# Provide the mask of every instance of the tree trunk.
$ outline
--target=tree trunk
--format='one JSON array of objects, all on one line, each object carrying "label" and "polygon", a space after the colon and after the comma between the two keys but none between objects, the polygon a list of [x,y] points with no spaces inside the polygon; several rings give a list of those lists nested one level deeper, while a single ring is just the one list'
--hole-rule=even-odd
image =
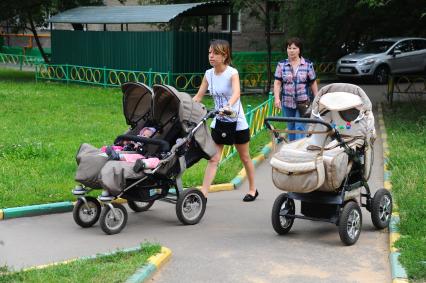
[{"label": "tree trunk", "polygon": [[34,36],[36,43],[41,54],[45,62],[45,63],[49,63],[49,59],[46,54],[42,46],[41,45],[40,40],[37,33],[33,20],[31,14],[31,12],[28,12],[27,15],[28,15],[28,19],[30,24],[30,29]]},{"label": "tree trunk", "polygon": [[271,65],[271,54],[272,50],[271,43],[271,38],[270,33],[271,29],[270,16],[270,7],[269,2],[270,1],[266,0],[265,19],[265,33],[267,49],[267,84],[264,91],[266,95],[268,95],[270,91],[271,88],[272,76],[270,65]]}]

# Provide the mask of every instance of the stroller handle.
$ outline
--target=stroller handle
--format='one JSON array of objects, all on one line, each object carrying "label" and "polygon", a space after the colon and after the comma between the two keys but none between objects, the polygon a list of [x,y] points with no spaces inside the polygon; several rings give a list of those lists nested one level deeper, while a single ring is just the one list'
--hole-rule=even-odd
[{"label": "stroller handle", "polygon": [[271,126],[269,122],[291,122],[308,123],[321,124],[325,126],[326,126],[329,131],[333,131],[334,129],[331,124],[317,119],[306,118],[286,117],[266,117],[264,121],[265,124],[268,129],[272,130]]},{"label": "stroller handle", "polygon": [[338,142],[343,143],[343,141],[341,137],[339,132],[334,128],[333,128],[331,124],[321,120],[309,118],[284,117],[266,117],[264,121],[265,126],[270,130],[273,131],[274,129],[270,122],[293,122],[306,123],[321,124],[327,127],[328,131],[331,133],[331,137],[336,139]]},{"label": "stroller handle", "polygon": [[136,142],[140,142],[146,144],[151,144],[158,145],[161,147],[161,151],[166,152],[170,150],[170,145],[167,141],[160,139],[153,138],[149,138],[141,137],[133,135],[121,135],[116,138],[116,142],[123,140],[127,140]]}]

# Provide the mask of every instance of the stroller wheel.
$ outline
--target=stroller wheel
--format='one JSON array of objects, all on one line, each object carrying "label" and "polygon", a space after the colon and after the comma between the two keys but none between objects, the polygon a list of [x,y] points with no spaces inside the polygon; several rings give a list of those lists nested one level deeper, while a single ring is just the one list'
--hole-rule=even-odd
[{"label": "stroller wheel", "polygon": [[126,225],[128,216],[125,208],[123,205],[116,203],[111,203],[111,207],[109,204],[105,205],[100,217],[100,225],[102,229],[105,233],[110,235],[119,233]]},{"label": "stroller wheel", "polygon": [[391,195],[389,191],[385,189],[379,189],[375,194],[372,200],[371,218],[374,225],[377,229],[382,229],[387,228],[391,219],[392,209],[392,199]]},{"label": "stroller wheel", "polygon": [[281,235],[287,234],[290,230],[294,222],[294,218],[290,217],[286,217],[287,214],[294,215],[295,213],[295,204],[293,199],[289,198],[286,193],[281,193],[276,199],[273,205],[271,217],[273,227],[276,232]]},{"label": "stroller wheel", "polygon": [[351,245],[355,244],[359,237],[361,232],[362,222],[362,215],[361,210],[358,204],[353,201],[348,201],[344,206],[339,219],[339,234],[342,242],[346,245]]},{"label": "stroller wheel", "polygon": [[128,206],[135,212],[143,212],[149,210],[149,209],[154,203],[154,201],[145,202],[143,201],[134,201],[128,200]]},{"label": "stroller wheel", "polygon": [[96,198],[87,196],[89,197],[84,197],[86,202],[81,198],[79,198],[73,209],[73,217],[75,222],[81,227],[86,228],[93,226],[98,220],[100,216],[101,212],[101,206],[99,202]]},{"label": "stroller wheel", "polygon": [[184,190],[177,201],[176,208],[176,213],[178,218],[183,224],[187,225],[191,225],[196,224],[200,221],[204,214],[206,207],[206,199],[201,191],[196,189],[188,189]]}]

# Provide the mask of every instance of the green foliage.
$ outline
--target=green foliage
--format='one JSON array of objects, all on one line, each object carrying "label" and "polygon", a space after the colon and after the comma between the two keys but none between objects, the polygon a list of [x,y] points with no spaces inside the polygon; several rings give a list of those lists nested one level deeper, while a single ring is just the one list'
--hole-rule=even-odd
[{"label": "green foliage", "polygon": [[315,1],[307,0],[301,0],[295,2],[289,17],[288,36],[298,36],[304,40],[306,57],[321,61],[332,61],[345,54],[358,48],[360,43],[377,38],[396,36],[426,36],[426,18],[420,15],[425,11],[419,8],[424,6],[424,0],[416,0],[389,1],[386,5],[370,5],[364,1],[351,0],[337,1],[319,0]]},{"label": "green foliage", "polygon": [[414,103],[410,102],[404,103],[394,103],[393,109],[384,111],[384,115],[390,150],[390,165],[393,197],[399,208],[400,222],[399,226],[402,237],[396,243],[401,252],[400,260],[405,267],[410,278],[423,282],[426,278],[426,190],[426,101],[417,101]]},{"label": "green foliage", "polygon": [[[2,103],[0,110],[0,175],[0,208],[12,207],[69,200],[75,200],[70,191],[75,185],[74,178],[76,169],[75,154],[81,143],[86,142],[98,147],[111,144],[115,137],[127,129],[122,111],[122,97],[120,89],[83,86],[79,85],[47,82],[39,83],[34,83],[34,73],[14,71],[0,69],[0,99]],[[184,180],[185,186],[196,186],[202,183],[206,161],[202,161],[185,171]],[[218,174],[217,182],[228,182],[243,168],[240,161],[237,157],[226,162],[220,170],[226,174]],[[265,96],[243,96],[242,101],[245,106],[250,105],[255,106],[264,101]],[[256,146],[257,137],[251,144],[251,153],[253,147],[259,149],[266,141]],[[212,108],[213,104],[212,100],[206,97],[204,102],[208,108]]]},{"label": "green foliage", "polygon": [[108,255],[100,255],[93,259],[80,259],[69,263],[56,265],[38,269],[31,269],[24,271],[20,271],[2,274],[0,274],[0,282],[52,282],[123,282],[127,279],[146,263],[149,257],[160,252],[161,246],[157,244],[143,243],[140,250],[129,252],[125,252],[119,250]]}]

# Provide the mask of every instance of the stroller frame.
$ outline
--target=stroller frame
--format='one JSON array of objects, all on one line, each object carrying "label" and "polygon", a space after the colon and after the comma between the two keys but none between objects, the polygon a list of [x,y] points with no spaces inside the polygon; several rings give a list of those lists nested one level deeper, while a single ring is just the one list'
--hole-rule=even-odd
[{"label": "stroller frame", "polygon": [[[78,225],[84,228],[92,227],[99,220],[101,228],[106,234],[118,234],[126,225],[128,216],[126,208],[122,204],[122,200],[127,200],[128,206],[135,212],[141,212],[146,211],[158,200],[171,203],[176,205],[176,214],[181,223],[188,225],[197,224],[203,217],[206,207],[206,199],[204,195],[198,188],[183,188],[182,177],[184,171],[200,159],[205,158],[212,155],[211,150],[205,148],[210,141],[203,139],[204,148],[198,142],[200,135],[198,130],[205,131],[207,120],[217,115],[217,111],[207,111],[204,106],[192,105],[193,101],[188,94],[178,92],[170,86],[162,85],[155,85],[159,91],[159,95],[163,95],[161,91],[167,91],[166,95],[174,98],[173,102],[179,101],[183,106],[172,111],[177,111],[174,115],[161,120],[164,113],[160,111],[160,116],[156,116],[156,122],[160,122],[161,130],[165,124],[175,120],[184,125],[179,127],[179,135],[146,138],[138,136],[134,133],[121,135],[115,139],[114,144],[122,140],[142,143],[150,149],[150,153],[160,157],[160,161],[156,167],[151,169],[144,169],[137,164],[131,168],[136,172],[129,178],[125,177],[120,180],[122,188],[119,192],[107,195],[103,194],[96,198],[88,195],[92,191],[99,187],[91,187],[81,184],[81,189],[76,188],[73,192],[78,198],[73,211],[73,218]],[[128,107],[129,113],[133,114],[137,109],[140,116],[137,120],[125,115],[128,124],[134,129],[139,121],[147,117],[148,113],[142,113],[139,109]],[[118,164],[117,170],[130,170]],[[142,86],[149,90],[144,84],[132,84],[138,87]],[[173,124],[172,129],[176,130],[177,124]],[[127,88],[123,86],[123,93],[125,93]],[[124,108],[129,105],[123,102]],[[141,171],[145,174],[137,174]]]},{"label": "stroller frame", "polygon": [[[383,229],[389,225],[392,208],[392,199],[390,193],[384,189],[379,189],[373,198],[368,183],[364,175],[364,168],[361,162],[361,151],[350,148],[340,135],[339,131],[326,122],[317,119],[305,118],[281,117],[267,117],[265,120],[265,125],[273,134],[276,139],[280,140],[279,134],[269,122],[293,122],[319,124],[326,126],[327,130],[322,132],[304,131],[300,131],[308,134],[319,133],[325,133],[333,139],[337,140],[338,146],[343,147],[349,158],[353,163],[351,170],[347,173],[342,183],[336,193],[328,192],[315,191],[307,193],[289,192],[280,194],[275,201],[272,211],[272,224],[275,231],[279,234],[285,234],[289,232],[295,219],[300,219],[333,223],[339,227],[339,234],[343,243],[347,245],[353,245],[358,239],[361,231],[362,221],[362,215],[359,206],[364,207],[370,212],[374,226],[379,229]],[[297,214],[295,209],[294,200],[301,201],[301,214]],[[355,195],[351,194],[357,189],[361,191]],[[356,217],[355,221],[349,219],[351,215]],[[364,193],[360,190],[364,188]],[[357,199],[359,196],[359,204]]]}]

